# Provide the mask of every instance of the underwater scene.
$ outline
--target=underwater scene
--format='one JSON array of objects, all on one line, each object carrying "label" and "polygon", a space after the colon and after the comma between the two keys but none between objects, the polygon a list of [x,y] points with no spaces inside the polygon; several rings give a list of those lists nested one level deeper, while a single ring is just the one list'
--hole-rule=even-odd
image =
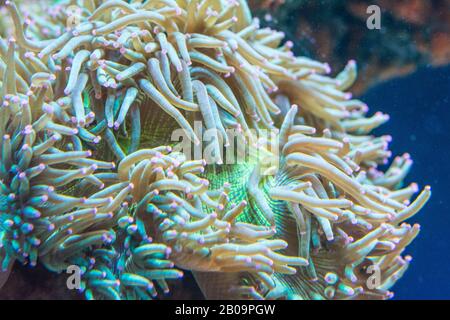
[{"label": "underwater scene", "polygon": [[446,193],[450,188],[450,0],[22,0],[0,0],[0,300],[450,300],[450,208]]}]

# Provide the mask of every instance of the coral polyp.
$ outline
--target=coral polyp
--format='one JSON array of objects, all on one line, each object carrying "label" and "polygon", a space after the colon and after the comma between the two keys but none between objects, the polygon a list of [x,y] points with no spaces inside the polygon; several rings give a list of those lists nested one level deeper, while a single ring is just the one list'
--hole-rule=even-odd
[{"label": "coral polyp", "polygon": [[[0,39],[0,133],[1,139],[0,248],[1,267],[6,270],[15,262],[32,265],[41,264],[54,273],[77,265],[82,271],[80,291],[89,299],[152,299],[170,291],[170,282],[180,279],[186,270],[192,272],[206,298],[277,299],[305,299],[390,298],[390,289],[408,267],[410,256],[402,257],[403,250],[418,234],[420,226],[404,223],[424,206],[432,191],[427,186],[411,204],[410,199],[418,190],[417,185],[404,186],[402,182],[412,163],[408,155],[397,157],[384,173],[381,168],[392,154],[388,150],[389,136],[375,137],[369,133],[389,118],[379,112],[367,118],[368,107],[347,92],[357,77],[355,61],[350,61],[344,71],[331,78],[329,65],[303,57],[294,57],[289,41],[283,44],[283,33],[268,29],[261,29],[243,0],[172,0],[150,1],[93,0],[89,1],[65,1],[43,9],[39,18],[8,0],[5,4],[15,28]],[[198,158],[180,149],[172,134],[181,128],[188,142],[203,151]],[[370,267],[379,269],[381,278],[376,286],[368,284]],[[243,163],[229,162],[228,153],[243,155]],[[200,123],[200,129],[212,133],[203,148],[204,137],[195,128]],[[229,132],[237,132],[243,144],[235,143]]]}]

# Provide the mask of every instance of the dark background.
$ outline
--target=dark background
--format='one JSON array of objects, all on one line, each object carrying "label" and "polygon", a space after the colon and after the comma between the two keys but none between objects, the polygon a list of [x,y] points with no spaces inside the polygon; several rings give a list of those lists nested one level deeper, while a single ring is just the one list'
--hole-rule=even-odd
[{"label": "dark background", "polygon": [[436,69],[429,67],[423,67],[414,74],[405,78],[401,78],[384,83],[369,90],[362,98],[370,107],[370,112],[380,111],[390,114],[391,118],[389,122],[376,130],[377,134],[389,134],[394,137],[390,147],[394,155],[402,154],[407,151],[411,154],[414,164],[406,182],[417,182],[421,188],[428,184],[432,186],[432,197],[424,209],[411,219],[410,223],[418,222],[421,226],[421,231],[419,235],[407,248],[405,253],[414,257],[409,269],[393,289],[396,299],[450,299],[450,180],[450,66],[443,68]]}]

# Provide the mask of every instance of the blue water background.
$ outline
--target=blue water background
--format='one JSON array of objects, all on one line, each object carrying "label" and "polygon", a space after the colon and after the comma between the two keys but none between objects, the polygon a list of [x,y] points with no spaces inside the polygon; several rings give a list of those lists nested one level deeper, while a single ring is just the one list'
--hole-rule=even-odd
[{"label": "blue water background", "polygon": [[391,116],[390,121],[377,130],[377,134],[389,134],[394,137],[390,147],[395,156],[409,151],[415,164],[405,182],[417,182],[421,188],[428,184],[432,186],[432,199],[420,213],[411,219],[410,223],[416,222],[421,225],[421,232],[414,242],[408,246],[404,254],[410,254],[413,258],[410,268],[393,289],[396,299],[450,299],[450,138],[450,66],[437,69],[425,67],[410,76],[386,82],[369,90],[362,98],[370,107],[370,112],[381,111]]}]

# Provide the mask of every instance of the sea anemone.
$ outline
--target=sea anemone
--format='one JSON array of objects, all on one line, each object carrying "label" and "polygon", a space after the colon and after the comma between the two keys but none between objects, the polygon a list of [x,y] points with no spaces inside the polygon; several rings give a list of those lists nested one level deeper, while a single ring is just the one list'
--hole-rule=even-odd
[{"label": "sea anemone", "polygon": [[[150,299],[170,290],[168,281],[181,278],[184,270],[192,271],[206,298],[305,299],[334,298],[389,298],[392,285],[404,272],[411,258],[400,256],[419,231],[419,226],[403,223],[421,209],[431,194],[428,186],[410,205],[409,200],[418,186],[401,184],[412,163],[407,155],[396,158],[385,174],[379,169],[391,155],[387,148],[390,136],[372,137],[370,131],[389,119],[381,113],[366,118],[367,106],[346,92],[356,79],[356,64],[352,60],[336,78],[328,77],[329,65],[293,55],[281,32],[259,28],[244,0],[221,0],[99,1],[66,1],[48,8],[44,18],[23,20],[14,1],[5,1],[16,31],[0,43],[0,116],[1,156],[0,231],[2,269],[8,269],[13,261],[34,265],[41,263],[48,269],[58,273],[76,264],[82,271],[81,290],[88,299]],[[213,156],[192,159],[192,155],[181,150],[171,134],[181,128],[188,142]],[[376,287],[368,285],[368,266],[378,267],[382,279]],[[206,148],[194,124],[213,133]],[[230,164],[226,152],[244,153],[243,162]],[[236,147],[229,130],[237,131],[244,145]],[[45,21],[45,33],[38,27]]]}]

